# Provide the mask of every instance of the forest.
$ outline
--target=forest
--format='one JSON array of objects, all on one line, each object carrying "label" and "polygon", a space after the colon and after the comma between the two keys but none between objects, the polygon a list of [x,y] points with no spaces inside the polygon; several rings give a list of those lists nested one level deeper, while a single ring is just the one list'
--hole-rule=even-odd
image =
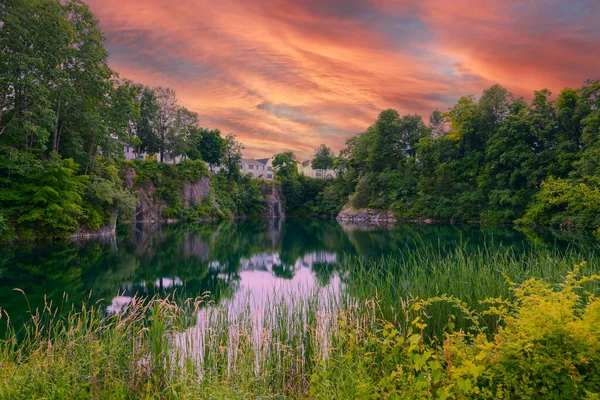
[{"label": "forest", "polygon": [[480,222],[489,224],[510,223],[567,228],[599,229],[600,223],[600,136],[600,81],[587,82],[579,89],[564,88],[555,98],[548,89],[536,91],[530,101],[515,97],[501,86],[495,85],[484,91],[478,99],[472,96],[461,97],[447,112],[434,111],[426,124],[419,115],[401,115],[395,110],[385,110],[365,132],[349,140],[346,147],[335,161],[337,169],[342,172],[340,181],[335,183],[337,189],[351,196],[351,204],[356,208],[370,207],[393,210],[400,219],[429,219],[444,221]]}]

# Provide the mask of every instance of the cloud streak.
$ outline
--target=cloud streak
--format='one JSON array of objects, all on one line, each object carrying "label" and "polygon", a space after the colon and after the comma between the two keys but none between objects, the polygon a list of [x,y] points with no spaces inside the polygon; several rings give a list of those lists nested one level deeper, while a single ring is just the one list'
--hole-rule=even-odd
[{"label": "cloud streak", "polygon": [[418,3],[407,0],[218,0],[130,0],[87,0],[107,39],[111,66],[123,76],[148,85],[170,86],[176,90],[183,105],[199,113],[201,122],[207,127],[235,133],[246,146],[245,155],[259,157],[286,150],[296,151],[302,158],[308,157],[321,142],[339,150],[347,138],[363,130],[373,122],[381,109],[393,107],[403,114],[418,113],[426,118],[435,108],[445,110],[462,95],[477,94],[492,84],[500,83],[518,95],[526,96],[545,86],[556,92],[566,86],[579,86],[586,78],[600,78],[600,2],[589,0],[524,2],[515,0],[424,0]]}]

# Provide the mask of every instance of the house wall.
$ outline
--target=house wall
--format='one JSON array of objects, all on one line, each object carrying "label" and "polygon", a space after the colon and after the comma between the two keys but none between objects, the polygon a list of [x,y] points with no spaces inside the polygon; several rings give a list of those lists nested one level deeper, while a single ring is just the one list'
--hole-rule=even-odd
[{"label": "house wall", "polygon": [[317,179],[329,179],[337,177],[337,172],[334,170],[316,170],[312,168],[310,162],[305,161],[305,162],[298,164],[298,172],[303,175],[311,177]]},{"label": "house wall", "polygon": [[274,174],[272,168],[272,164],[268,161],[266,165],[256,160],[246,159],[242,159],[241,164],[241,170],[242,174],[251,174],[254,178],[258,178],[268,180],[273,180]]}]

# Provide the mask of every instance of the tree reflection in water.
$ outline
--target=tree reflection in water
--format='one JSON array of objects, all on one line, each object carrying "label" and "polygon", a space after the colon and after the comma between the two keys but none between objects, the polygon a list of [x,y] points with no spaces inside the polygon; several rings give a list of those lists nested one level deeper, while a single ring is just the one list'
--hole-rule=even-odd
[{"label": "tree reflection in water", "polygon": [[[208,224],[165,225],[153,224],[127,226],[121,230],[116,238],[60,243],[6,247],[0,248],[0,308],[8,312],[14,322],[28,317],[27,311],[51,302],[65,313],[73,303],[100,302],[110,311],[120,311],[132,296],[161,296],[174,295],[194,297],[210,291],[210,298],[216,302],[243,292],[269,291],[278,285],[289,289],[299,285],[307,286],[337,284],[336,278],[346,256],[359,256],[369,259],[385,256],[401,257],[419,246],[435,246],[441,248],[451,248],[459,243],[473,250],[481,246],[509,245],[517,253],[533,244],[550,248],[585,243],[580,237],[564,237],[558,232],[520,232],[512,229],[441,225],[402,225],[387,227],[342,226],[334,220],[257,220]],[[24,296],[14,288],[20,288],[27,296],[26,302]]]}]

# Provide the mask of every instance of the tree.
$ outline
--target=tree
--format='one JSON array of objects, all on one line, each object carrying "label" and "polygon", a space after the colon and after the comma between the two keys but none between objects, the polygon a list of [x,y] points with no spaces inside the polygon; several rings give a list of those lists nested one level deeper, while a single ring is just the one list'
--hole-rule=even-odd
[{"label": "tree", "polygon": [[175,91],[170,88],[156,87],[158,88],[153,89],[156,97],[157,113],[156,115],[157,119],[156,133],[158,144],[158,150],[160,157],[160,161],[163,162],[165,154],[170,153],[174,142],[173,137],[169,138],[169,132],[174,135],[172,130],[176,122],[178,112],[179,108],[177,102]]},{"label": "tree", "polygon": [[58,1],[28,0],[11,0],[0,3],[0,19],[3,23],[0,27],[0,139],[3,145],[22,150],[45,150],[50,135],[56,125],[55,108],[53,104],[53,88],[63,88],[64,74],[59,72],[61,60],[65,58],[74,33],[72,27],[67,21],[65,8]]},{"label": "tree", "polygon": [[208,165],[210,170],[213,171],[215,166],[220,166],[224,156],[225,146],[225,140],[221,137],[221,133],[218,129],[210,130],[202,128],[192,133],[189,139],[188,156],[192,159],[203,159]]},{"label": "tree", "polygon": [[224,149],[223,164],[225,167],[229,179],[238,180],[240,176],[240,166],[242,155],[242,151],[244,147],[241,143],[237,141],[235,135],[230,134],[225,137],[224,143]]},{"label": "tree", "polygon": [[442,112],[436,109],[431,115],[429,121],[429,127],[431,131],[431,136],[436,137],[440,137],[446,134],[444,123],[444,116]]},{"label": "tree", "polygon": [[324,177],[325,171],[333,168],[334,158],[330,148],[328,148],[325,144],[321,144],[319,148],[315,152],[314,157],[311,162],[312,169],[317,169],[322,171],[323,179]]},{"label": "tree", "polygon": [[190,138],[192,134],[197,135],[200,129],[198,122],[198,114],[183,107],[177,108],[175,121],[169,129],[167,136],[167,144],[168,152],[173,159],[179,156],[184,156],[187,154],[190,143]]},{"label": "tree", "polygon": [[157,136],[158,116],[158,106],[155,93],[151,88],[141,85],[140,86],[138,97],[140,108],[139,117],[134,121],[135,133],[141,142],[138,149],[138,153],[146,152],[149,153],[158,153],[160,148],[158,134]]},{"label": "tree", "polygon": [[298,172],[297,168],[298,162],[294,153],[290,151],[279,153],[280,154],[275,155],[272,163],[275,173],[279,177],[285,177],[289,178],[298,175]]}]

